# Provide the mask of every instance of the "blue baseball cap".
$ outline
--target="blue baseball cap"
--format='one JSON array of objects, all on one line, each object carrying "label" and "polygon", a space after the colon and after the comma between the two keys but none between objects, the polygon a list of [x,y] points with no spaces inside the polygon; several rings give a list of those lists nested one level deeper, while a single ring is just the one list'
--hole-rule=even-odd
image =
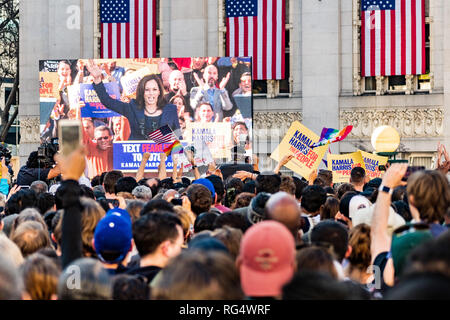
[{"label": "blue baseball cap", "polygon": [[213,200],[215,197],[215,189],[211,181],[205,178],[202,178],[200,179],[195,180],[192,184],[200,184],[204,186],[211,192]]},{"label": "blue baseball cap", "polygon": [[[94,234],[95,249],[98,257],[104,262],[113,264],[121,262],[125,258],[131,247],[132,237],[132,228],[131,219],[127,211],[119,208],[115,208],[110,210],[106,213],[105,217],[100,220],[97,225]],[[110,260],[101,254],[107,251],[110,252],[118,252],[119,256],[115,260]]]}]

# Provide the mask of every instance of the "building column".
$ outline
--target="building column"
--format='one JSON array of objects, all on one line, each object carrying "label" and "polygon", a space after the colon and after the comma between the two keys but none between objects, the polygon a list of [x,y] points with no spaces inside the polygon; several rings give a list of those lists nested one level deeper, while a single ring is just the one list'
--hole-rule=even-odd
[{"label": "building column", "polygon": [[[96,12],[94,12],[94,1],[88,0],[41,0],[39,1],[20,1],[20,58],[19,119],[21,126],[21,140],[19,150],[20,162],[23,166],[31,151],[36,151],[40,143],[40,127],[39,84],[38,80],[39,70],[39,60],[52,59],[63,59],[94,58],[94,19]],[[43,123],[48,119],[42,119]]]},{"label": "building column", "polygon": [[[340,40],[339,36],[340,28],[340,1],[332,0],[324,0],[320,1],[302,1],[302,25],[301,29],[302,35],[302,83],[303,123],[319,136],[323,127],[335,128],[339,128],[339,103],[340,81]],[[338,152],[337,144],[333,144],[331,148],[334,153]]]},{"label": "building column", "polygon": [[[443,70],[444,76],[444,119],[443,128],[450,128],[450,64],[450,1],[443,1],[443,13],[444,17],[443,22],[443,36],[444,66]],[[450,150],[450,130],[443,130],[444,142],[448,150]]]}]

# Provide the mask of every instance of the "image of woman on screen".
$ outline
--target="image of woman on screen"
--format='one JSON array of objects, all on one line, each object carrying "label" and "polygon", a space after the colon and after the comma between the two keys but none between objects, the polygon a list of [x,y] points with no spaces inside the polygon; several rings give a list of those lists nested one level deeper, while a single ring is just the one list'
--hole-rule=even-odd
[{"label": "image of woman on screen", "polygon": [[102,81],[102,71],[99,66],[95,64],[93,60],[89,60],[87,68],[94,80],[93,86],[102,104],[108,108],[126,117],[129,121],[131,132],[129,140],[148,140],[148,134],[164,125],[168,125],[178,137],[181,137],[181,133],[176,106],[172,104],[166,104],[164,101],[164,89],[160,78],[155,74],[148,75],[144,77],[139,81],[136,92],[136,98],[127,103],[111,98],[107,93]]}]

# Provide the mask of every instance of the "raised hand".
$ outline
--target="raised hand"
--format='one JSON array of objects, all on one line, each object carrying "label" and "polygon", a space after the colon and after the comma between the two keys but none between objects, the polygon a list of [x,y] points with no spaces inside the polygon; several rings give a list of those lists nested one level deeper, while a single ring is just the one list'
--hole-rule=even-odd
[{"label": "raised hand", "polygon": [[101,82],[102,80],[102,71],[100,67],[95,63],[93,59],[89,59],[87,65],[86,63],[86,67],[90,74],[93,78],[95,84],[97,84]]},{"label": "raised hand", "polygon": [[196,72],[193,72],[194,79],[195,79],[198,84],[199,87],[203,89],[208,89],[209,87],[204,82],[202,79],[200,79]]},{"label": "raised hand", "polygon": [[190,164],[195,165],[195,160],[193,152],[190,150],[185,150],[185,154],[187,159],[188,159],[189,163],[192,163]]},{"label": "raised hand", "polygon": [[61,175],[63,180],[78,180],[84,172],[86,165],[85,157],[86,155],[86,150],[83,145],[76,150],[72,152],[69,156],[65,157],[60,154],[56,154],[55,157],[56,162],[58,163],[61,170]]},{"label": "raised hand", "polygon": [[390,188],[394,188],[402,184],[402,179],[407,171],[408,165],[403,163],[393,163],[389,168],[384,175],[382,180],[382,184]]},{"label": "raised hand", "polygon": [[165,162],[167,159],[167,155],[163,152],[161,152],[160,155],[160,163],[165,163]]},{"label": "raised hand", "polygon": [[147,162],[149,158],[150,158],[151,154],[147,152],[146,151],[143,155],[143,160],[144,158]]},{"label": "raised hand", "polygon": [[179,85],[179,89],[177,95],[180,95],[185,96],[187,94],[187,90],[185,81],[183,79],[181,82],[180,80],[178,87]]},{"label": "raised hand", "polygon": [[233,176],[233,178],[237,178],[242,180],[243,181],[248,178],[252,179],[253,178],[253,174],[251,172],[239,170]]},{"label": "raised hand", "polygon": [[15,186],[11,188],[7,197],[6,201],[8,201],[11,197],[14,194],[21,190],[21,187],[19,185],[15,185]]},{"label": "raised hand", "polygon": [[294,158],[294,155],[286,155],[280,160],[280,164],[283,166],[287,164],[288,162]]},{"label": "raised hand", "polygon": [[308,180],[309,184],[309,185],[313,185],[315,180],[316,179],[318,175],[318,171],[317,170],[313,170],[309,176]]},{"label": "raised hand", "polygon": [[219,85],[219,89],[224,90],[231,76],[231,74],[229,71],[228,73],[222,80]]},{"label": "raised hand", "polygon": [[446,161],[450,161],[450,157],[447,151],[446,150],[445,145],[442,145],[443,149],[443,153],[445,160]]}]

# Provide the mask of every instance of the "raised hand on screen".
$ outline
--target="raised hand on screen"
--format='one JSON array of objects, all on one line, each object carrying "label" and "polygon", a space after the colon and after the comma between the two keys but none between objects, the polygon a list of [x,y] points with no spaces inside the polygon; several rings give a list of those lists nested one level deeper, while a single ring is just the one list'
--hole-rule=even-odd
[{"label": "raised hand on screen", "polygon": [[94,79],[94,83],[97,84],[101,82],[102,80],[102,71],[100,67],[95,63],[93,59],[89,59],[87,65],[86,63],[86,67],[90,74],[93,78]]}]

